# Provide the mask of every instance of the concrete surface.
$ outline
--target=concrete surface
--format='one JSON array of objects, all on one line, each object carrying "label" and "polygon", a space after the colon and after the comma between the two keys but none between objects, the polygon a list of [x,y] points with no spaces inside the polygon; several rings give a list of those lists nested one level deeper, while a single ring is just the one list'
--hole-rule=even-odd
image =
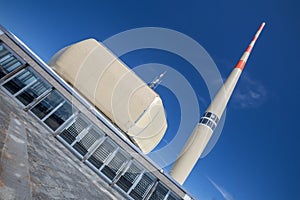
[{"label": "concrete surface", "polygon": [[0,199],[6,200],[15,199],[44,199],[87,199],[113,200],[126,199],[119,192],[112,188],[105,182],[94,172],[84,164],[70,152],[57,140],[39,123],[28,113],[22,110],[20,106],[15,102],[0,89],[0,153],[1,157],[0,164]]}]

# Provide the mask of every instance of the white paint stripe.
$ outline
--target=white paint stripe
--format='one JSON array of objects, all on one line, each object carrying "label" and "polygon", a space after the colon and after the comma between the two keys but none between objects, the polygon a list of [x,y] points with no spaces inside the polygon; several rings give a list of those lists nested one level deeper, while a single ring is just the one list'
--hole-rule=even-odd
[{"label": "white paint stripe", "polygon": [[252,41],[249,45],[249,46],[254,47],[255,43],[255,41]]},{"label": "white paint stripe", "polygon": [[247,62],[247,60],[249,57],[250,53],[248,52],[244,52],[244,53],[241,58],[240,60],[244,60],[242,61]]}]

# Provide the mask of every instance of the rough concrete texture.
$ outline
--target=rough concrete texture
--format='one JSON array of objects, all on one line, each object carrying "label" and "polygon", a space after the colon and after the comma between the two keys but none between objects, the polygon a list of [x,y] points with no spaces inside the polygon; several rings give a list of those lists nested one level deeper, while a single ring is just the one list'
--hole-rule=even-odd
[{"label": "rough concrete texture", "polygon": [[105,182],[94,172],[71,153],[57,140],[35,119],[30,114],[26,112],[10,97],[0,90],[0,162],[0,199],[6,200],[15,199],[79,199],[94,199],[107,200],[126,199],[121,194],[111,187]]}]

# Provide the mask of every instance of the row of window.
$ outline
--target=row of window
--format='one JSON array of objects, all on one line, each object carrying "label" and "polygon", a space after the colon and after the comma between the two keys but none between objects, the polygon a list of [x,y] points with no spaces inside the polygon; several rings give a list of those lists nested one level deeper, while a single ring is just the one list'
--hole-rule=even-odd
[{"label": "row of window", "polygon": [[[130,155],[122,149],[112,140],[75,108],[56,90],[46,81],[41,77],[29,66],[22,68],[24,62],[18,59],[4,44],[0,43],[0,68],[1,74],[0,79],[4,80],[0,86],[19,103],[52,131],[56,133],[56,137],[88,165],[112,184],[134,200],[146,199],[159,199],[176,200],[180,198],[158,180],[140,164],[136,160],[132,159]],[[15,74],[5,80],[5,76],[14,71]]]},{"label": "row of window", "polygon": [[217,115],[213,113],[209,112],[205,112],[203,116],[204,117],[208,118],[214,121],[216,125],[219,121],[219,119]]},{"label": "row of window", "polygon": [[218,116],[210,112],[205,112],[203,116],[203,118],[202,116],[199,122],[201,124],[203,124],[209,127],[209,129],[210,127],[212,131],[214,131],[218,122],[219,122],[219,118],[217,117]]}]

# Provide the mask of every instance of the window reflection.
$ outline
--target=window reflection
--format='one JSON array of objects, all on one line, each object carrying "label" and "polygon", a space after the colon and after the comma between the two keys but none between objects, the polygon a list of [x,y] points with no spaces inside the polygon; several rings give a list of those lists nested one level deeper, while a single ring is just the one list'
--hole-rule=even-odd
[{"label": "window reflection", "polygon": [[30,87],[15,97],[26,106],[32,102],[33,100],[37,98],[50,88],[50,85],[41,80],[39,80]]},{"label": "window reflection", "polygon": [[26,69],[22,71],[18,75],[9,81],[4,84],[3,87],[7,89],[11,94],[15,94],[23,88],[28,85],[36,81],[37,79],[37,77],[28,69]]},{"label": "window reflection", "polygon": [[34,107],[30,110],[40,119],[42,119],[48,114],[56,107],[61,103],[64,101],[64,100],[59,93],[55,90],[51,92],[47,97]]},{"label": "window reflection", "polygon": [[46,124],[54,131],[61,125],[70,117],[72,116],[73,112],[71,104],[67,102],[65,102],[62,106],[51,115],[44,121],[45,123]]},{"label": "window reflection", "polygon": [[0,78],[4,77],[6,75],[22,65],[21,61],[20,61],[1,43],[0,44]]}]

